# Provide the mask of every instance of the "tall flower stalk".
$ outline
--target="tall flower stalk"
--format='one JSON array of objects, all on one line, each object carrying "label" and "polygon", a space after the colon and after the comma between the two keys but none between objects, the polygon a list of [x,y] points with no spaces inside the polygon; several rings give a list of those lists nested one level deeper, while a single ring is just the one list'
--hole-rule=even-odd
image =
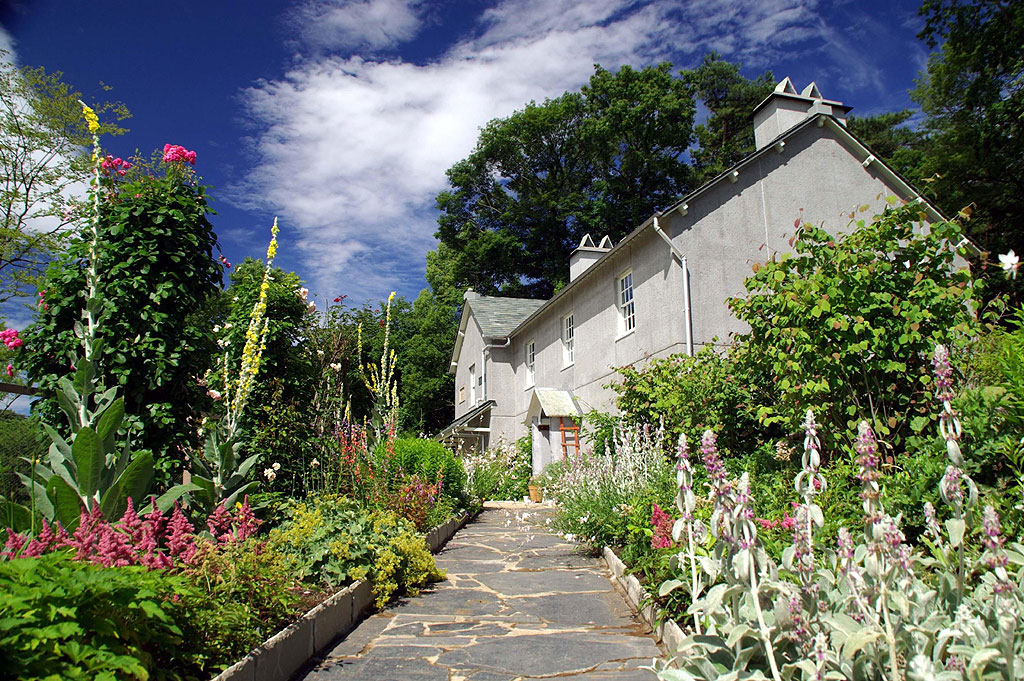
[{"label": "tall flower stalk", "polygon": [[266,263],[258,297],[253,307],[245,334],[245,340],[236,377],[231,377],[227,350],[223,357],[224,401],[226,409],[224,421],[224,436],[229,440],[235,437],[250,395],[255,385],[267,339],[270,319],[267,315],[267,302],[272,274],[272,269],[278,246],[277,239],[279,232],[278,222],[276,217],[271,229],[271,238],[266,255]]},{"label": "tall flower stalk", "polygon": [[371,422],[377,442],[382,441],[389,432],[395,428],[398,414],[398,387],[395,379],[396,353],[390,346],[391,304],[396,294],[393,290],[388,298],[385,311],[383,348],[379,363],[362,363],[362,324],[357,327],[357,351],[359,359],[359,373],[373,400],[373,414]]},{"label": "tall flower stalk", "polygon": [[[935,376],[935,398],[940,406],[939,432],[946,445],[947,456],[950,462],[940,483],[940,497],[952,509],[953,517],[946,523],[951,547],[957,551],[957,588],[958,602],[963,600],[967,567],[963,540],[968,520],[967,514],[976,503],[978,494],[976,485],[964,470],[964,459],[959,445],[962,429],[958,416],[952,405],[954,394],[952,387],[952,370],[947,347],[939,344],[934,350],[932,363]],[[963,494],[967,487],[967,496]]]},{"label": "tall flower stalk", "polygon": [[256,384],[266,344],[270,320],[267,314],[267,301],[272,275],[271,271],[277,250],[278,223],[275,217],[267,252],[267,260],[258,296],[251,312],[236,375],[232,377],[229,354],[226,350],[222,360],[224,415],[217,424],[208,431],[201,456],[194,459],[194,470],[190,479],[193,501],[209,514],[221,503],[231,507],[259,482],[255,480],[247,481],[248,474],[259,459],[259,453],[253,454],[239,463],[238,453],[241,447],[240,429],[249,397]]},{"label": "tall flower stalk", "polygon": [[[687,559],[690,573],[689,587],[691,604],[699,598],[703,586],[700,573],[697,566],[695,547],[695,523],[694,512],[696,505],[696,497],[693,490],[693,469],[689,456],[689,448],[685,434],[680,434],[678,442],[676,479],[677,483],[676,507],[681,516],[674,524],[672,531],[672,538],[678,543],[685,529],[686,541],[686,555],[680,552],[676,558],[678,564],[682,564]],[[660,589],[662,597],[678,585],[667,581]],[[697,634],[701,634],[700,614],[694,613],[694,629]]]}]

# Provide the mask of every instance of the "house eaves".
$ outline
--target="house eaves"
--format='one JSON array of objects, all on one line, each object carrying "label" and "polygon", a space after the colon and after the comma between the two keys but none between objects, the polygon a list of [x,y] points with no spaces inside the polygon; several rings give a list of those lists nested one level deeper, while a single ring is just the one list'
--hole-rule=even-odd
[{"label": "house eaves", "polygon": [[[809,126],[828,127],[865,167],[872,166],[903,194],[903,200],[921,202],[930,221],[937,222],[946,220],[939,210],[929,202],[906,180],[876,156],[871,150],[843,125],[829,114],[819,113],[809,117],[780,135],[760,149],[749,155],[724,172],[675,202],[656,215],[663,217],[694,202],[716,185],[731,178],[737,177],[738,173],[764,155],[771,153],[781,153],[787,140]],[[558,303],[583,281],[600,269],[618,254],[620,250],[651,227],[654,216],[646,220],[588,268],[527,317],[508,336],[515,336],[550,307]],[[965,237],[957,247],[964,246],[976,254],[982,251]]]}]

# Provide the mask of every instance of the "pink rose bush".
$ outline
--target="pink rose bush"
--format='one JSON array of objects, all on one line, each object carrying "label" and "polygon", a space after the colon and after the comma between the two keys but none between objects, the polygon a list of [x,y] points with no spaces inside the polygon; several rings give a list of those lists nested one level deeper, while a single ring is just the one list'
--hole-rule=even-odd
[{"label": "pink rose bush", "polygon": [[168,163],[172,163],[179,162],[194,165],[196,161],[197,155],[195,151],[188,150],[179,145],[165,144],[163,152],[163,162]]},{"label": "pink rose bush", "polygon": [[23,346],[24,342],[19,336],[18,330],[8,328],[0,331],[0,340],[5,344],[8,349],[13,350]]},{"label": "pink rose bush", "polygon": [[127,174],[127,170],[131,168],[132,164],[118,157],[116,158],[111,155],[108,155],[102,160],[100,165],[103,173],[108,176],[117,175],[123,177]]}]

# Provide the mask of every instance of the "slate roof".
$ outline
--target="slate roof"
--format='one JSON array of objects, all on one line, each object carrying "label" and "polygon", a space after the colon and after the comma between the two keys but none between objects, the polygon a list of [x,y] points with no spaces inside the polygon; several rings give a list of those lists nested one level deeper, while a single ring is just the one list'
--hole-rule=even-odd
[{"label": "slate roof", "polygon": [[471,309],[484,337],[502,338],[506,337],[525,319],[546,302],[545,300],[517,298],[483,296],[472,292],[467,292],[466,301]]}]

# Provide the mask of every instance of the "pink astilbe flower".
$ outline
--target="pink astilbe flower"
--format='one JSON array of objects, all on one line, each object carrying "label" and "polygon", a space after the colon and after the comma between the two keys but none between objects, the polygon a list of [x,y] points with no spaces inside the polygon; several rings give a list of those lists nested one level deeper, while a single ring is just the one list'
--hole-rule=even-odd
[{"label": "pink astilbe flower", "polygon": [[151,511],[143,517],[150,533],[155,541],[159,542],[163,537],[167,519],[157,506],[155,497],[151,497]]},{"label": "pink astilbe flower", "polygon": [[120,523],[122,529],[128,536],[131,540],[133,544],[137,544],[141,541],[143,533],[143,523],[135,511],[132,499],[128,496],[126,509],[122,517]]},{"label": "pink astilbe flower", "polygon": [[179,162],[194,165],[196,161],[197,156],[195,151],[191,151],[179,145],[165,144],[162,162],[169,163]]},{"label": "pink astilbe flower", "polygon": [[54,543],[57,537],[47,520],[44,517],[41,521],[41,530],[38,536],[32,539],[24,548],[21,554],[22,557],[38,557],[50,551],[54,547]]},{"label": "pink astilbe flower", "polygon": [[107,567],[122,567],[137,564],[137,556],[127,535],[108,523],[98,523],[95,529],[97,539],[95,545],[95,554],[90,558],[93,563]]},{"label": "pink astilbe flower", "polygon": [[21,534],[16,532],[13,529],[7,528],[8,537],[5,543],[3,553],[0,553],[0,557],[8,560],[18,557],[20,551],[27,541],[27,536]]},{"label": "pink astilbe flower", "polygon": [[231,541],[233,537],[231,530],[232,520],[230,513],[228,512],[224,501],[221,502],[207,519],[207,526],[210,532],[216,540],[223,543]]},{"label": "pink astilbe flower", "polygon": [[652,514],[651,523],[653,530],[651,545],[652,549],[670,548],[673,544],[671,535],[673,522],[671,517],[655,502],[652,508]]},{"label": "pink astilbe flower", "polygon": [[248,495],[245,495],[243,502],[239,507],[235,517],[236,527],[236,541],[243,541],[247,538],[255,534],[261,522],[255,516],[251,508]]},{"label": "pink astilbe flower", "polygon": [[81,561],[89,560],[96,551],[96,546],[100,538],[97,527],[102,521],[102,514],[96,506],[92,511],[88,511],[83,507],[81,511],[79,524],[66,543],[70,547],[75,549],[75,559]]},{"label": "pink astilbe flower", "polygon": [[194,537],[194,527],[185,517],[176,501],[168,527],[167,547],[171,556],[180,558],[184,562],[188,563],[196,552]]}]

